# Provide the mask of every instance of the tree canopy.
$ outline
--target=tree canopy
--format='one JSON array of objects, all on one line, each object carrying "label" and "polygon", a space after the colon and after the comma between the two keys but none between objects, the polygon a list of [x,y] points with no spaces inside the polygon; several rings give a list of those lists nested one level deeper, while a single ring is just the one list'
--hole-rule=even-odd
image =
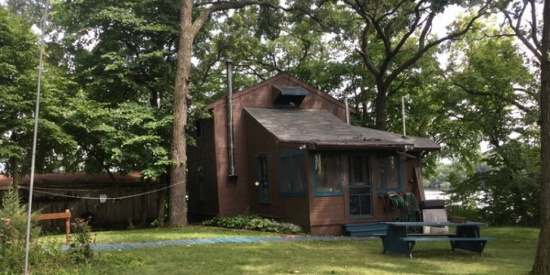
[{"label": "tree canopy", "polygon": [[[538,1],[486,1],[384,0],[368,1],[328,0],[284,1],[268,0],[246,1],[123,0],[119,1],[55,1],[52,5],[53,18],[49,25],[39,133],[39,154],[37,166],[39,172],[76,171],[142,171],[145,177],[171,177],[170,220],[175,225],[187,225],[185,203],[186,185],[186,146],[193,143],[185,134],[194,119],[207,116],[203,106],[221,97],[225,90],[224,63],[232,59],[235,70],[235,88],[239,89],[285,71],[342,100],[346,97],[358,113],[352,118],[353,124],[397,132],[402,132],[401,101],[405,100],[407,134],[431,138],[443,146],[442,152],[428,157],[427,172],[440,157],[456,160],[471,177],[466,181],[449,180],[455,189],[471,192],[483,188],[490,195],[486,202],[496,207],[498,202],[514,204],[513,220],[500,219],[503,223],[534,222],[533,218],[541,217],[542,225],[538,260],[533,270],[548,272],[548,234],[548,190],[550,180],[548,134],[548,51],[550,13],[547,6],[542,13]],[[30,27],[40,19],[43,4],[39,1],[2,1],[0,13],[0,157],[4,173],[18,177],[28,173],[37,64],[38,60],[37,37]],[[461,7],[462,13],[442,32],[435,32],[438,21],[452,7]],[[504,194],[520,193],[526,198],[533,199],[533,188],[539,188],[541,208],[537,209]],[[482,162],[493,167],[485,173],[473,169]],[[486,144],[489,151],[482,155],[480,144]],[[487,213],[495,213],[495,209],[486,208]]]}]

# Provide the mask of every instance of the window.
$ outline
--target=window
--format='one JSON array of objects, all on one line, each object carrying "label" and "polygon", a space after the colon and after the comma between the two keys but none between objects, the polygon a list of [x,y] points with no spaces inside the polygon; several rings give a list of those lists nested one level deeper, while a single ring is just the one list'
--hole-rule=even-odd
[{"label": "window", "polygon": [[368,157],[359,155],[354,155],[349,157],[349,182],[350,186],[363,186],[369,184],[369,176]]},{"label": "window", "polygon": [[281,196],[305,196],[306,192],[306,181],[305,156],[303,151],[295,151],[291,152],[285,152],[279,156],[279,191]]},{"label": "window", "polygon": [[343,195],[342,182],[342,168],[340,154],[332,152],[321,152],[313,154],[313,172],[315,185],[315,195]]},{"label": "window", "polygon": [[268,161],[267,154],[261,154],[257,156],[257,171],[258,179],[259,197],[259,201],[263,203],[270,203],[270,190],[269,186],[268,165]]},{"label": "window", "polygon": [[349,165],[349,180],[348,191],[349,213],[350,217],[359,217],[372,216],[372,204],[371,185],[369,159],[367,155],[352,155],[348,157]]},{"label": "window", "polygon": [[373,168],[376,171],[375,174],[377,182],[376,186],[378,192],[383,192],[392,191],[401,192],[403,187],[402,178],[402,166],[403,158],[398,155],[382,155],[377,157],[377,161]]}]

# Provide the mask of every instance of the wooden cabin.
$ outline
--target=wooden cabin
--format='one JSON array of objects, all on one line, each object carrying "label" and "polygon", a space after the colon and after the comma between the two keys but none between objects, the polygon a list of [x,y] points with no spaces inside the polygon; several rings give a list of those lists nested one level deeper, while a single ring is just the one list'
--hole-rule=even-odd
[{"label": "wooden cabin", "polygon": [[217,216],[233,216],[249,213],[299,225],[306,231],[314,235],[343,235],[346,225],[350,225],[395,220],[404,215],[403,210],[391,204],[404,200],[393,201],[397,196],[404,199],[406,193],[421,201],[423,195],[421,170],[423,153],[440,149],[437,144],[427,139],[391,133],[383,131],[348,125],[346,121],[346,105],[334,98],[285,73],[276,76],[208,105],[212,117],[198,122],[194,136],[197,144],[188,149],[189,200],[188,211],[192,220]]}]

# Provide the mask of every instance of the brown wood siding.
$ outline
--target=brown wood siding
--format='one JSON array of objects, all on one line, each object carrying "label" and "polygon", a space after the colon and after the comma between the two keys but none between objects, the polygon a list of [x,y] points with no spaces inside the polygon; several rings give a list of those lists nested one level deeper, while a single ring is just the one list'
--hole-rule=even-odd
[{"label": "brown wood siding", "polygon": [[334,104],[334,102],[325,100],[326,95],[310,91],[308,95],[304,99],[301,105],[300,104],[300,109],[324,109],[330,112],[343,121],[346,121],[345,107],[341,105]]},{"label": "brown wood siding", "polygon": [[244,112],[243,108],[248,106],[261,107],[267,107],[271,99],[269,91],[270,85],[259,85],[256,92],[248,95],[240,96],[236,95],[233,99],[233,115],[234,151],[236,174],[236,178],[230,178],[228,175],[229,164],[228,159],[226,104],[217,105],[214,111],[216,150],[218,171],[217,172],[220,210],[220,215],[225,216],[232,216],[245,213],[252,206],[250,199],[254,191],[251,187],[255,182],[249,178],[252,171],[255,171],[255,164],[248,168],[250,164],[244,119]]},{"label": "brown wood siding", "polygon": [[[245,116],[246,132],[246,138],[248,150],[248,158],[247,156],[249,170],[248,171],[248,176],[250,180],[249,189],[250,213],[257,214],[264,216],[280,219],[278,213],[274,209],[273,205],[276,201],[275,195],[277,194],[276,185],[277,178],[276,161],[274,157],[277,153],[277,150],[274,138],[250,121],[250,119]],[[268,184],[271,203],[260,202],[259,187],[254,184],[258,180],[257,169],[257,154],[267,154],[268,168]]]},{"label": "brown wood siding", "polygon": [[[251,189],[250,203],[251,201],[250,209],[251,213],[273,218],[283,222],[288,222],[303,226],[309,226],[308,200],[307,196],[301,197],[282,197],[279,195],[278,176],[278,155],[285,150],[280,150],[274,137],[254,121],[247,116],[245,119],[247,130],[247,142],[249,153],[249,174],[252,184],[250,184]],[[270,203],[260,203],[259,198],[259,189],[252,183],[257,181],[256,158],[256,154],[268,154],[269,184],[271,199]],[[300,145],[296,145],[293,149],[294,150]]]},{"label": "brown wood siding", "polygon": [[345,199],[343,195],[337,196],[331,196],[323,197],[319,196],[311,198],[310,210],[311,212],[311,226],[342,224],[346,222],[346,214],[344,206],[345,202]]},{"label": "brown wood siding", "polygon": [[[217,167],[214,140],[214,121],[211,119],[205,119],[196,127],[200,127],[201,136],[197,136],[197,132],[191,133],[196,142],[196,146],[188,146],[188,191],[189,194],[188,209],[190,216],[204,217],[213,216],[219,214],[217,184]],[[202,166],[203,183],[201,195],[201,190],[198,167]]]}]

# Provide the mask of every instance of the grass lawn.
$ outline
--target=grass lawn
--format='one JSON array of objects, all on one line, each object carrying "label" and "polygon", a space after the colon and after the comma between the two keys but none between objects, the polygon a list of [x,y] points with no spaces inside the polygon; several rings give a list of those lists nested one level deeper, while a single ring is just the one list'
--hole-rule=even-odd
[{"label": "grass lawn", "polygon": [[[382,254],[382,245],[380,239],[367,239],[339,241],[316,241],[260,243],[229,243],[183,246],[171,246],[114,251],[97,251],[94,262],[87,266],[60,268],[59,273],[78,274],[527,274],[531,267],[535,255],[538,232],[538,228],[510,227],[483,227],[482,236],[494,237],[498,240],[487,243],[483,257],[473,252],[458,250],[450,254],[450,246],[447,242],[421,243],[417,244],[413,253],[414,259],[410,260],[403,254]],[[255,232],[198,227],[157,229],[105,232],[98,232],[94,237],[99,243],[123,243],[152,241],[174,239],[243,236],[265,236],[269,234]]]},{"label": "grass lawn", "polygon": [[[140,229],[113,231],[106,231],[92,232],[92,237],[95,243],[101,244],[126,243],[151,242],[160,241],[186,239],[211,238],[238,237],[241,236],[278,236],[278,234],[272,233],[259,232],[244,230],[231,230],[213,227],[195,226],[190,226],[188,227],[182,227],[174,228],[170,227],[162,228]],[[54,241],[60,243],[65,242],[65,235],[50,235],[41,237],[41,241]]]}]

